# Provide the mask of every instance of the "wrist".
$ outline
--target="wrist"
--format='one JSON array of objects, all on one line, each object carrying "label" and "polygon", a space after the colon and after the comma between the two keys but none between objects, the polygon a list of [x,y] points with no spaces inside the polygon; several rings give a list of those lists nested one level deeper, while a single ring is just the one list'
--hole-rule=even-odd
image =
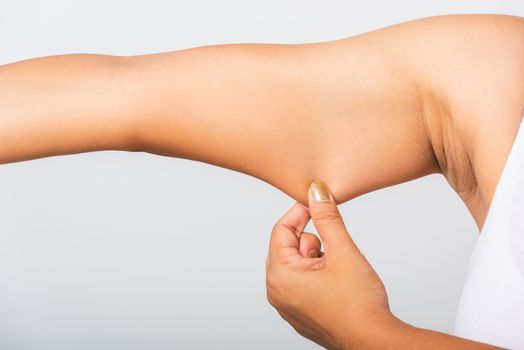
[{"label": "wrist", "polygon": [[409,337],[410,331],[413,327],[399,319],[389,311],[388,312],[374,315],[367,318],[365,322],[361,322],[354,332],[343,332],[339,338],[340,349],[348,350],[359,349],[373,350],[376,349],[403,349],[409,342]]}]

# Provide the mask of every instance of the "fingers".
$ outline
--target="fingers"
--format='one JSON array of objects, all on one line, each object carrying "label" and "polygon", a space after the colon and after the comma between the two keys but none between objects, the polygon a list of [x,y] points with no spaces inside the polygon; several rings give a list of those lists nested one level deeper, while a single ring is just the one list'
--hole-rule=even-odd
[{"label": "fingers", "polygon": [[320,256],[321,247],[321,243],[318,237],[311,233],[305,232],[300,236],[299,245],[299,251],[302,256],[308,258],[315,258]]},{"label": "fingers", "polygon": [[270,241],[270,245],[268,259],[273,257],[281,259],[320,256],[321,241],[314,235],[309,233],[302,233],[310,218],[311,218],[319,234],[325,249],[326,253],[333,252],[342,247],[347,252],[347,248],[356,252],[359,251],[349,235],[334,199],[326,184],[318,180],[311,183],[308,193],[308,199],[309,209],[298,203],[297,203],[287,211],[281,219],[274,225]]},{"label": "fingers", "polygon": [[323,243],[326,254],[334,251],[339,247],[351,245],[354,249],[357,249],[350,237],[343,220],[340,214],[333,197],[328,188],[322,181],[316,180],[310,185],[308,193],[309,209],[309,213]]},{"label": "fingers", "polygon": [[296,203],[284,214],[274,226],[271,234],[268,257],[270,260],[274,258],[280,259],[284,259],[294,255],[300,258],[299,249],[300,248],[299,239],[310,218],[307,208],[299,203]]}]

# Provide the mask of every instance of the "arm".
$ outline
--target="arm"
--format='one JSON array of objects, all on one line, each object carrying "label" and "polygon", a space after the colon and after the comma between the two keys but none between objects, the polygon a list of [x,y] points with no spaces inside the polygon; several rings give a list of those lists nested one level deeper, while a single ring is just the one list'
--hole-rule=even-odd
[{"label": "arm", "polygon": [[[470,340],[430,330],[414,327],[397,319],[393,321],[390,328],[386,327],[379,336],[379,339],[389,339],[389,349],[407,349],[405,348],[418,349],[436,350],[443,349],[488,350],[503,349],[499,347]],[[380,349],[384,344],[374,339],[370,341],[370,349]]]},{"label": "arm", "polygon": [[442,172],[452,187],[457,192],[481,227],[520,120],[524,87],[522,38],[524,22],[521,18],[508,16],[467,15],[436,17],[404,23],[342,40],[300,45],[244,44],[207,46],[168,53],[128,57],[114,57],[95,55],[71,55],[42,58],[0,66],[0,164],[47,156],[110,149],[149,152],[197,160],[243,172],[266,181],[303,203],[308,183],[316,177],[329,183],[337,202],[341,203],[364,193],[436,172]]},{"label": "arm", "polygon": [[130,150],[131,129],[127,95],[125,91],[126,85],[123,81],[124,71],[121,58],[97,55],[66,55],[40,58],[0,66],[0,164],[49,156],[110,149],[121,150]]},{"label": "arm", "polygon": [[312,179],[318,177],[330,183],[339,202],[370,191],[425,175],[437,171],[421,115],[416,85],[393,50],[369,44],[368,40],[358,38],[317,44],[295,45],[247,44],[209,46],[168,53],[130,57],[114,57],[95,55],[69,55],[35,59],[1,66],[0,78],[3,87],[0,92],[0,162],[4,163],[48,156],[109,149],[139,151],[192,159],[236,170],[260,178],[305,203],[304,191]]},{"label": "arm", "polygon": [[[417,328],[403,322],[394,316],[390,309],[386,290],[381,280],[349,235],[332,195],[326,185],[315,180],[310,187],[307,207],[297,203],[276,223],[271,234],[269,251],[266,266],[266,282],[268,299],[286,321],[300,334],[329,349],[356,349],[363,350],[386,349],[497,349],[496,347],[433,331]],[[320,236],[324,250],[321,254],[321,243],[317,236],[303,231],[311,218]]]},{"label": "arm", "polygon": [[137,82],[137,108],[143,111],[135,120],[139,147],[149,152],[199,160],[236,170],[258,177],[305,203],[304,194],[309,182],[316,177],[323,178],[335,187],[338,201],[343,201],[360,194],[436,171],[412,81],[392,57],[375,57],[375,51],[364,42],[342,41],[307,45],[228,45],[197,48],[174,53],[134,57],[130,65]]}]

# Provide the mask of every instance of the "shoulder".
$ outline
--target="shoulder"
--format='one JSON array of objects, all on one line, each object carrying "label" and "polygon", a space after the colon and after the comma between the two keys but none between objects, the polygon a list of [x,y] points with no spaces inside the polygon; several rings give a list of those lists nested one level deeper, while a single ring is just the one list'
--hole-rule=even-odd
[{"label": "shoulder", "polygon": [[519,126],[524,106],[524,18],[513,16],[484,14],[480,15],[457,15],[430,17],[384,28],[382,35],[389,38],[387,45],[413,73],[425,105],[426,119],[435,155],[446,179],[463,200],[481,228],[496,186]]},{"label": "shoulder", "polygon": [[427,28],[418,33],[426,33],[425,39],[431,43],[424,46],[426,51],[421,53],[426,58],[420,71],[420,77],[430,92],[438,101],[438,119],[440,123],[440,147],[441,153],[450,166],[448,180],[453,185],[472,213],[480,229],[491,203],[498,181],[518,129],[524,106],[524,18],[502,15],[458,15],[431,18],[426,20]]}]

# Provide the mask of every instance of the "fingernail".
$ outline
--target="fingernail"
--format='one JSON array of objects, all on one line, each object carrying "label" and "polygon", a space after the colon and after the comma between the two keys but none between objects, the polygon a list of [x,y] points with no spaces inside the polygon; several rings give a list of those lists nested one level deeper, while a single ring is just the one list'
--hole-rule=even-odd
[{"label": "fingernail", "polygon": [[315,258],[319,257],[319,256],[316,250],[313,249],[309,251],[308,256],[310,258]]},{"label": "fingernail", "polygon": [[312,182],[310,186],[310,190],[312,194],[315,201],[316,202],[323,202],[330,201],[329,192],[329,190],[326,184],[319,180],[316,180]]}]

